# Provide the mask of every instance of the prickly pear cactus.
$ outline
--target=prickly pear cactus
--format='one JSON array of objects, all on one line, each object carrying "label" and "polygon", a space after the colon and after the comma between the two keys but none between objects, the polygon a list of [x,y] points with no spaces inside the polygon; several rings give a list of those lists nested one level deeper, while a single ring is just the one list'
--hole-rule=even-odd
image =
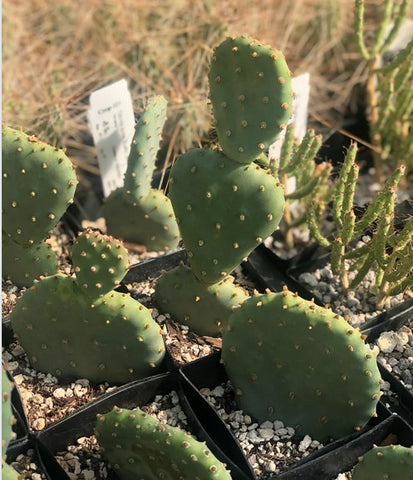
[{"label": "prickly pear cactus", "polygon": [[[4,126],[2,130],[2,148],[3,170],[2,184],[3,192],[3,237],[6,241],[8,248],[12,249],[15,258],[24,259],[37,258],[32,271],[31,263],[27,263],[23,276],[26,281],[16,282],[22,286],[29,286],[39,272],[56,273],[55,263],[50,258],[50,251],[46,251],[45,247],[41,246],[43,240],[56,225],[68,206],[72,202],[77,182],[76,176],[73,165],[64,152],[20,131]],[[14,280],[14,271],[16,266],[16,279],[20,280],[23,267],[13,260],[4,252],[3,257],[5,264],[3,270],[4,275]]]},{"label": "prickly pear cactus", "polygon": [[205,284],[212,284],[223,280],[261,242],[276,229],[283,213],[284,201],[283,189],[270,173],[254,163],[246,165],[234,162],[220,152],[200,149],[195,149],[182,155],[171,169],[170,190],[170,197],[173,204],[178,223],[190,260],[191,266],[196,277]]},{"label": "prickly pear cactus", "polygon": [[127,252],[120,241],[89,229],[79,235],[73,247],[73,261],[75,276],[69,277],[61,273],[43,278],[26,291],[16,304],[10,316],[13,330],[26,352],[33,367],[40,371],[49,372],[60,378],[87,378],[93,382],[124,383],[154,373],[161,363],[165,352],[163,339],[158,326],[147,309],[129,295],[112,290],[127,272]]},{"label": "prickly pear cactus", "polygon": [[4,368],[2,370],[2,449],[3,455],[6,451],[9,443],[15,436],[14,432],[12,431],[12,427],[15,421],[12,413],[11,404],[11,393],[13,386],[12,382],[10,381]]},{"label": "prickly pear cactus", "polygon": [[210,451],[204,442],[197,441],[189,434],[177,427],[172,427],[159,421],[137,408],[132,410],[115,407],[111,412],[98,416],[95,432],[104,455],[108,459],[120,480],[130,480],[134,479],[151,480],[156,478],[168,480],[188,479],[199,480],[231,480],[230,474],[225,467]]},{"label": "prickly pear cactus", "polygon": [[166,99],[161,96],[155,96],[150,99],[144,112],[136,125],[134,137],[132,141],[123,187],[114,190],[105,201],[104,212],[108,232],[126,241],[142,244],[146,246],[148,250],[169,250],[177,247],[179,239],[179,232],[170,200],[159,190],[151,188],[151,182],[161,138],[162,129],[166,119]]},{"label": "prickly pear cactus", "polygon": [[376,446],[360,458],[352,473],[353,480],[397,480],[401,479],[406,480],[413,480],[413,447],[406,447],[399,445],[391,445],[387,446]]},{"label": "prickly pear cactus", "polygon": [[225,154],[234,161],[248,163],[260,156],[261,153],[273,143],[280,132],[286,125],[291,115],[293,95],[291,84],[291,75],[283,54],[279,51],[245,36],[229,37],[214,49],[209,74],[210,96],[216,123],[215,125],[219,141]]},{"label": "prickly pear cactus", "polygon": [[277,419],[295,428],[297,432],[308,434],[319,441],[329,437],[338,438],[362,428],[375,413],[376,405],[380,397],[380,376],[374,355],[357,330],[351,327],[345,320],[328,309],[322,308],[293,294],[286,289],[282,292],[257,295],[247,300],[229,317],[227,329],[223,330],[222,359],[229,377],[235,388],[237,400],[241,408],[260,422]]},{"label": "prickly pear cactus", "polygon": [[155,299],[160,310],[170,313],[172,317],[181,323],[187,325],[194,332],[200,335],[216,336],[220,334],[221,330],[226,324],[228,316],[248,297],[244,290],[233,284],[233,277],[228,276],[220,282],[209,286],[202,284],[193,274],[189,267],[182,265],[167,272],[158,279],[155,291]]},{"label": "prickly pear cactus", "polygon": [[2,464],[2,477],[1,475],[2,480],[23,480],[23,476],[19,474],[16,471],[13,467],[3,461]]}]

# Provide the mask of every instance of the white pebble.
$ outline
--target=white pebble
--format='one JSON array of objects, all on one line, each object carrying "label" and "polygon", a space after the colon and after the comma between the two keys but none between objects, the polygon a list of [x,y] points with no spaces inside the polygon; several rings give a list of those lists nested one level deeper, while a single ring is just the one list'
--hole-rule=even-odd
[{"label": "white pebble", "polygon": [[381,351],[381,352],[386,353],[391,353],[395,348],[398,343],[398,339],[396,333],[392,331],[387,331],[389,332],[383,332],[377,340],[377,344]]},{"label": "white pebble", "polygon": [[311,437],[309,435],[305,435],[305,436],[298,446],[298,450],[301,452],[303,452],[307,450],[310,445],[311,445],[312,441]]},{"label": "white pebble", "polygon": [[56,388],[58,389],[54,390],[53,395],[54,397],[59,399],[64,398],[65,398],[66,394],[66,390],[62,388]]}]

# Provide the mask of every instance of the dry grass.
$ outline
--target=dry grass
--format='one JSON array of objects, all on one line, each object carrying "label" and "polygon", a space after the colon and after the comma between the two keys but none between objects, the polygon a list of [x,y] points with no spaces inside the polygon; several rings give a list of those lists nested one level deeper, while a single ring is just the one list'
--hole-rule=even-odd
[{"label": "dry grass", "polygon": [[[211,48],[229,33],[244,33],[283,50],[294,74],[310,71],[312,78],[311,113],[336,125],[349,101],[354,85],[363,80],[364,65],[356,51],[352,36],[353,0],[262,0],[258,2],[245,1],[135,0],[68,0],[3,0],[3,121],[36,134],[52,143],[67,147],[74,161],[85,168],[94,170],[96,164],[94,150],[91,146],[86,117],[89,95],[93,90],[124,77],[128,80],[137,111],[141,108],[148,97],[154,93],[165,95],[169,103],[169,116],[165,137],[176,153],[202,141],[210,126],[206,74]],[[381,2],[370,0],[373,5]]]}]

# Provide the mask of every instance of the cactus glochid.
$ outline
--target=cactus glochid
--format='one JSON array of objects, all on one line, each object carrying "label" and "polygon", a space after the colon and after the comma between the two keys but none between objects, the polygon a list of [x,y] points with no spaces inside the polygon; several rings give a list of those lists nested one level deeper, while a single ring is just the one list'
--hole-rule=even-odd
[{"label": "cactus glochid", "polygon": [[75,275],[70,277],[60,273],[40,279],[20,297],[10,315],[13,330],[26,352],[33,367],[40,371],[49,372],[60,378],[86,378],[94,382],[124,383],[151,374],[161,365],[165,351],[164,344],[160,329],[147,309],[128,294],[113,291],[125,274],[128,267],[127,251],[119,240],[88,229],[79,235],[73,246],[72,255]]},{"label": "cactus glochid", "polygon": [[177,247],[179,240],[179,232],[170,200],[162,191],[150,187],[161,137],[162,129],[166,119],[166,99],[161,96],[155,96],[150,99],[135,128],[135,133],[131,145],[123,186],[113,191],[106,199],[103,207],[108,233],[126,241],[144,245],[149,250],[170,250]]},{"label": "cactus glochid", "polygon": [[70,203],[72,203],[77,181],[73,164],[62,150],[54,147],[22,132],[3,125],[2,132],[2,157],[3,161],[2,184],[3,192],[2,196],[3,220],[2,226],[3,246],[3,274],[19,286],[30,286],[33,280],[41,275],[56,273],[57,269],[56,257],[49,247],[42,241],[56,225]]},{"label": "cactus glochid", "polygon": [[104,455],[112,465],[118,477],[122,480],[137,478],[147,479],[162,478],[173,480],[177,480],[185,478],[196,480],[231,480],[230,474],[222,463],[211,453],[206,444],[195,439],[188,433],[178,427],[173,427],[160,422],[138,408],[132,410],[116,407],[106,415],[99,415],[96,424],[95,433]]},{"label": "cactus glochid", "polygon": [[345,319],[336,315],[329,309],[320,307],[293,294],[285,288],[283,292],[257,295],[248,299],[229,316],[227,328],[223,332],[222,361],[235,390],[237,402],[242,409],[260,422],[277,419],[295,428],[298,433],[308,434],[315,439],[323,440],[329,437],[338,438],[361,429],[375,413],[376,405],[380,397],[380,376],[374,355],[357,330],[351,327]]}]

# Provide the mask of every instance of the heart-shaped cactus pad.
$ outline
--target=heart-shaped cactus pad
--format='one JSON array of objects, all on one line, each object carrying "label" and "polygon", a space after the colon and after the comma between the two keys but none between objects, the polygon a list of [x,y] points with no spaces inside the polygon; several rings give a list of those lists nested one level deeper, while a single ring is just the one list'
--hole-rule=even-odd
[{"label": "heart-shaped cactus pad", "polygon": [[269,171],[254,163],[242,164],[232,161],[221,152],[201,149],[194,149],[180,156],[172,168],[169,193],[194,274],[202,282],[208,284],[219,282],[246,258],[252,250],[276,229],[282,216],[284,205],[283,189]]}]

